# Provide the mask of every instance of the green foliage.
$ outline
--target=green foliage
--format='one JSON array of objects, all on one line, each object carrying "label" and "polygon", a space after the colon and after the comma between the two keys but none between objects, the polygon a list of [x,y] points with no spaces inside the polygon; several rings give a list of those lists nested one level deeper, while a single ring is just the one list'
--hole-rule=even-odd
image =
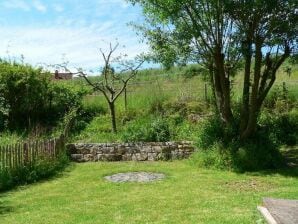
[{"label": "green foliage", "polygon": [[295,94],[290,93],[288,88],[285,82],[284,81],[283,85],[276,85],[272,90],[266,99],[265,98],[264,105],[265,109],[270,110],[276,114],[285,113],[298,106],[297,101]]},{"label": "green foliage", "polygon": [[0,144],[3,145],[15,144],[23,140],[24,138],[24,134],[20,133],[3,132],[1,132],[0,135]]},{"label": "green foliage", "polygon": [[77,85],[76,84],[70,82],[59,81],[55,82],[51,82],[49,90],[50,97],[50,105],[48,109],[54,114],[54,116],[62,117],[72,108],[81,106],[81,102],[83,97],[88,93],[88,89],[86,87]]},{"label": "green foliage", "polygon": [[156,118],[151,117],[149,118],[143,119],[139,119],[129,123],[127,126],[124,130],[122,136],[122,140],[126,142],[136,142],[140,141],[149,142],[160,142],[169,141],[171,137],[170,132],[168,121],[160,117]]},{"label": "green foliage", "polygon": [[200,76],[198,75],[204,76],[206,73],[205,69],[201,66],[196,64],[190,64],[192,65],[182,67],[181,72],[181,76],[186,79],[190,79],[196,76]]},{"label": "green foliage", "polygon": [[28,65],[19,64],[0,61],[0,98],[4,107],[8,112],[6,118],[10,127],[27,126],[36,119],[40,118],[46,107],[45,104],[47,101],[48,91],[47,91],[50,80],[49,74],[42,74],[40,69],[35,69]]},{"label": "green foliage", "polygon": [[210,118],[201,123],[197,142],[198,148],[202,150],[194,156],[194,160],[198,162],[198,165],[210,167],[240,171],[250,171],[266,169],[273,169],[281,167],[285,165],[279,149],[282,144],[293,144],[293,142],[297,137],[297,119],[296,115],[284,117],[282,116],[275,119],[271,117],[263,117],[261,123],[263,126],[259,127],[257,133],[251,138],[244,141],[239,140],[237,136],[237,127],[223,128],[221,121],[216,118]]},{"label": "green foliage", "polygon": [[278,145],[274,144],[271,140],[267,135],[258,134],[253,138],[243,143],[236,145],[231,145],[229,150],[231,151],[231,156],[233,164],[233,168],[238,171],[255,171],[267,169],[276,169],[280,168],[285,167],[285,162],[279,150]]},{"label": "green foliage", "polygon": [[278,117],[276,114],[267,112],[268,113],[263,113],[260,119],[260,123],[262,126],[262,131],[268,133],[269,133],[271,141],[279,145],[290,145],[292,146],[297,144],[298,142],[298,110],[294,108],[291,112],[282,114],[281,113]]},{"label": "green foliage", "polygon": [[82,98],[87,92],[86,88],[66,82],[57,82],[51,81],[51,75],[48,73],[43,73],[41,68],[36,69],[29,65],[12,62],[0,61],[0,104],[1,108],[0,113],[0,131],[3,130],[6,125],[12,130],[20,129],[25,130],[31,129],[38,125],[46,126],[45,125],[51,126],[56,124],[56,122],[63,118],[64,114],[68,112],[72,107],[80,105]]},{"label": "green foliage", "polygon": [[222,145],[223,144],[219,142],[215,142],[211,145],[209,145],[208,149],[200,150],[192,155],[190,159],[190,163],[196,166],[208,168],[222,169],[226,170],[228,169],[232,169],[233,165],[232,161],[232,157],[230,151]]},{"label": "green foliage", "polygon": [[220,141],[224,140],[225,132],[224,134],[225,131],[218,117],[217,116],[204,120],[200,125],[200,131],[198,137],[197,143],[199,147],[199,148],[206,149],[211,146],[216,142],[220,142]]}]

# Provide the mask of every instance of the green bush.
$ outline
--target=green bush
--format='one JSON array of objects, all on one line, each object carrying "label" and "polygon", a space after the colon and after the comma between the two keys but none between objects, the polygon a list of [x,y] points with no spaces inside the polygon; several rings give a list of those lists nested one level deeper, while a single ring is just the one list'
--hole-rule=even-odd
[{"label": "green bush", "polygon": [[22,129],[23,130],[29,130],[39,125],[42,126],[54,126],[57,121],[61,120],[64,116],[71,108],[76,107],[81,104],[82,97],[87,93],[87,89],[69,82],[57,81],[52,81],[50,73],[44,73],[41,68],[34,68],[30,65],[0,60],[0,130],[6,125],[12,130]]},{"label": "green bush", "polygon": [[205,72],[203,68],[201,66],[194,64],[193,65],[189,65],[185,67],[184,66],[181,72],[181,76],[186,79],[190,79],[196,76],[201,75]]},{"label": "green bush", "polygon": [[286,85],[282,85],[278,85],[274,88],[272,90],[268,96],[266,98],[264,102],[264,107],[271,112],[279,114],[280,113],[286,113],[297,106],[297,100],[295,95],[289,93],[289,91]]},{"label": "green bush", "polygon": [[29,65],[25,65],[16,63],[12,63],[4,61],[0,61],[0,97],[5,109],[8,111],[7,116],[7,120],[8,124],[11,128],[28,126],[35,122],[37,119],[41,118],[46,106],[48,93],[48,86],[50,82],[50,77],[49,73],[43,74],[42,73],[41,69],[35,69]]},{"label": "green bush", "polygon": [[232,151],[233,166],[235,170],[244,171],[256,171],[266,169],[274,169],[283,167],[285,164],[284,160],[279,150],[279,146],[275,144],[266,136],[262,136],[262,134],[258,134],[255,138],[251,139],[244,144],[232,145],[230,146],[231,153]]},{"label": "green bush", "polygon": [[298,141],[298,110],[294,109],[288,113],[284,113],[279,115],[277,115],[274,113],[266,112],[268,113],[263,113],[260,119],[260,123],[262,127],[262,131],[268,133],[272,142],[276,144],[283,145],[296,145]]},{"label": "green bush", "polygon": [[140,141],[149,142],[160,142],[169,141],[171,137],[170,132],[169,125],[167,121],[165,119],[161,118],[155,118],[152,117],[148,118],[138,119],[134,121],[129,123],[125,129],[124,129],[122,134],[121,139],[126,142],[136,142]]},{"label": "green bush", "polygon": [[216,116],[205,120],[201,123],[199,128],[200,130],[198,136],[197,143],[200,148],[205,149],[206,149],[211,146],[216,142],[220,142],[224,140],[224,130],[221,124],[221,121]]},{"label": "green bush", "polygon": [[216,142],[212,144],[214,145],[210,145],[208,149],[200,150],[199,150],[192,155],[190,159],[190,163],[196,166],[208,168],[222,169],[226,169],[230,170],[233,169],[233,163],[231,151],[229,150],[219,142]]},{"label": "green bush", "polygon": [[50,72],[43,72],[41,68],[34,68],[30,65],[0,60],[0,130],[7,126],[12,130],[28,130],[33,129],[38,126],[47,127],[55,126],[71,108],[81,106],[82,97],[88,93],[88,89],[74,83],[65,81],[52,81]]},{"label": "green bush", "polygon": [[264,119],[263,124],[266,123],[266,126],[260,126],[253,138],[248,139],[244,142],[239,139],[237,134],[238,132],[236,127],[232,127],[227,129],[222,128],[220,120],[215,117],[206,120],[201,124],[197,144],[200,152],[195,155],[194,159],[200,166],[209,167],[231,169],[239,171],[253,171],[257,170],[278,168],[284,166],[284,162],[279,149],[281,142],[279,139],[284,137],[283,142],[288,140],[292,137],[289,134],[289,128],[292,130],[297,123],[281,117],[274,120]]}]

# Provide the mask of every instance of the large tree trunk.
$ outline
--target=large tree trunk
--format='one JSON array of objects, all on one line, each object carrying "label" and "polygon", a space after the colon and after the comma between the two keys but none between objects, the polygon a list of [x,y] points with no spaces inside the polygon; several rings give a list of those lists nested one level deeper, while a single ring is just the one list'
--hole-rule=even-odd
[{"label": "large tree trunk", "polygon": [[110,102],[109,103],[110,113],[111,117],[112,129],[113,133],[117,133],[116,118],[115,110],[115,106],[114,101]]},{"label": "large tree trunk", "polygon": [[231,107],[230,85],[229,74],[226,74],[224,63],[224,56],[221,52],[220,48],[218,48],[214,56],[215,62],[215,70],[213,78],[214,83],[213,83],[215,91],[216,98],[216,102],[221,118],[225,125],[230,126],[234,121],[234,119]]},{"label": "large tree trunk", "polygon": [[256,129],[258,116],[259,114],[261,103],[260,105],[258,97],[259,95],[259,85],[261,76],[262,60],[262,44],[263,42],[261,38],[257,37],[256,39],[255,54],[254,76],[254,78],[251,92],[248,119],[247,123],[246,128],[241,130],[241,134],[240,135],[241,139],[245,139],[253,135]]},{"label": "large tree trunk", "polygon": [[243,47],[245,62],[244,81],[243,86],[242,105],[240,116],[240,132],[244,132],[246,128],[248,122],[249,116],[249,106],[250,86],[250,75],[251,71],[252,55],[252,41],[250,37],[248,37],[246,42],[245,42]]}]

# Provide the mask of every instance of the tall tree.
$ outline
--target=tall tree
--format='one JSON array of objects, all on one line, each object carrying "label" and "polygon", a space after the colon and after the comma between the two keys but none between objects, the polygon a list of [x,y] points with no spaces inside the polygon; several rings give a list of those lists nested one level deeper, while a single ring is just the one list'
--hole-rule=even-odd
[{"label": "tall tree", "polygon": [[238,34],[241,38],[242,54],[245,62],[244,77],[244,83],[240,126],[241,138],[245,139],[250,136],[255,132],[258,118],[264,100],[275,82],[278,69],[289,56],[297,53],[297,40],[298,26],[297,1],[273,0],[256,0],[252,1],[244,0],[227,1],[227,12],[235,22]]},{"label": "tall tree", "polygon": [[231,78],[239,68],[240,60],[244,60],[245,64],[242,110],[239,136],[244,139],[249,137],[255,132],[258,116],[263,102],[275,80],[277,70],[284,61],[297,46],[297,40],[295,40],[295,32],[297,35],[297,1],[290,0],[286,1],[280,0],[197,0],[129,0],[134,4],[139,4],[143,7],[143,11],[146,18],[145,24],[138,26],[149,43],[157,60],[168,65],[182,60],[202,63],[209,70],[210,80],[216,101],[216,105],[221,119],[226,127],[235,123],[234,116],[231,105]]}]

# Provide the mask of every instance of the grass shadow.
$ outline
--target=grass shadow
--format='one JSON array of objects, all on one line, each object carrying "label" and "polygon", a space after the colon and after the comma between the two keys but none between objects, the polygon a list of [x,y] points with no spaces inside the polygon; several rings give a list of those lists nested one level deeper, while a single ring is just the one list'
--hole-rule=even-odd
[{"label": "grass shadow", "polygon": [[291,147],[286,147],[281,149],[281,152],[285,160],[286,164],[287,165],[283,168],[276,169],[262,170],[250,172],[246,172],[252,175],[259,176],[263,176],[274,175],[278,174],[287,177],[298,177],[298,146],[293,146]]},{"label": "grass shadow", "polygon": [[[14,186],[11,187],[11,188],[3,190],[0,190],[0,194],[4,195],[9,192],[13,192],[19,190],[17,189],[22,189],[24,188],[33,186],[39,184],[45,183],[51,181],[53,181],[57,179],[62,178],[69,176],[71,172],[72,172],[76,165],[73,163],[69,163],[69,164],[64,166],[64,167],[57,171],[52,175],[42,178],[41,178],[37,181],[32,183],[22,184]],[[1,203],[0,205],[1,207]]]},{"label": "grass shadow", "polygon": [[5,196],[1,194],[0,195],[0,217],[5,215],[9,213],[11,213],[15,211],[15,208],[13,206],[7,205],[7,202],[1,199]]},{"label": "grass shadow", "polygon": [[14,208],[11,206],[9,206],[1,205],[3,203],[0,203],[0,212],[0,216],[2,216],[8,213],[10,213],[14,211]]}]

